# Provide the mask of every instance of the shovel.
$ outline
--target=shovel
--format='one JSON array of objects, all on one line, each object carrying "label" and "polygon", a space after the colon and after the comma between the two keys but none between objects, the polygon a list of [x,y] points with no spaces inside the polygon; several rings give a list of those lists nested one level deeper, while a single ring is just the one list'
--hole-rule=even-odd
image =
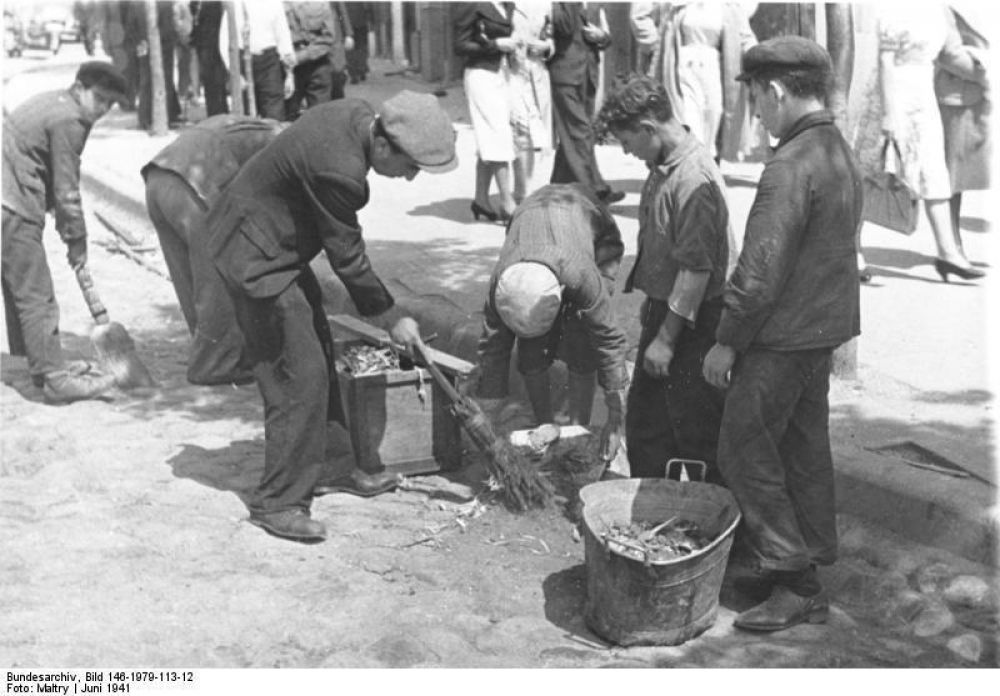
[{"label": "shovel", "polygon": [[155,382],[149,372],[136,353],[134,342],[126,330],[120,323],[111,322],[107,311],[98,295],[88,268],[83,264],[76,271],[77,280],[89,310],[96,324],[91,333],[91,338],[95,346],[99,360],[104,370],[115,377],[115,385],[122,389],[155,386]]}]

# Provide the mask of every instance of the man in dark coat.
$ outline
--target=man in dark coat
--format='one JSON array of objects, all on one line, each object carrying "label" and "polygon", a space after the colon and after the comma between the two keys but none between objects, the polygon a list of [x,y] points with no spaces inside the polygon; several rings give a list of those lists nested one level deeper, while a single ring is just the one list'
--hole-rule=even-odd
[{"label": "man in dark coat", "polygon": [[302,110],[343,96],[344,69],[346,64],[345,51],[345,37],[350,35],[349,21],[341,3],[317,2],[289,2],[284,4],[297,64],[293,70],[295,90],[286,103],[286,118],[291,121],[299,117]]},{"label": "man in dark coat", "polygon": [[347,68],[352,85],[365,80],[369,71],[368,57],[369,51],[368,35],[370,27],[374,22],[372,3],[366,2],[351,1],[344,3],[353,33],[353,48],[346,51]]},{"label": "man in dark coat", "polygon": [[[139,74],[137,115],[139,128],[147,131],[152,125],[153,101],[153,92],[149,45],[148,22],[145,5],[140,3],[127,3],[123,11],[127,15],[125,30],[135,43],[135,48],[138,58]],[[181,117],[181,108],[176,88],[174,50],[176,39],[173,8],[171,3],[162,2],[156,3],[157,29],[160,41],[167,115],[168,122],[173,126],[177,124]]]},{"label": "man in dark coat", "polygon": [[356,213],[369,202],[368,169],[385,176],[412,179],[422,169],[452,169],[456,164],[453,124],[433,96],[405,91],[384,102],[378,114],[364,101],[348,99],[318,105],[310,109],[246,164],[211,210],[209,251],[230,292],[265,408],[265,465],[263,477],[250,502],[250,521],[275,535],[305,542],[325,539],[325,526],[308,515],[313,496],[335,490],[370,496],[393,488],[394,478],[353,471],[336,473],[325,455],[329,420],[340,425],[329,430],[347,434],[333,367],[333,349],[319,285],[308,264],[322,250],[362,316],[375,316],[400,344],[419,339],[416,322],[401,315],[392,298],[370,265]]},{"label": "man in dark coat", "polygon": [[190,3],[193,25],[191,35],[191,44],[196,50],[201,83],[204,93],[206,113],[209,116],[228,113],[228,88],[229,74],[222,57],[219,45],[224,6],[221,0],[197,0]]},{"label": "man in dark coat", "polygon": [[82,64],[70,89],[38,94],[3,116],[2,219],[2,286],[11,356],[26,356],[32,380],[50,403],[61,403],[98,397],[114,385],[114,376],[99,374],[86,364],[68,363],[63,356],[58,326],[59,312],[42,238],[46,211],[54,212],[56,229],[67,246],[67,259],[75,271],[85,267],[87,256],[87,235],[79,188],[81,155],[93,124],[111,109],[114,102],[126,103],[126,78],[109,63],[95,61]]},{"label": "man in dark coat", "polygon": [[624,334],[615,322],[611,296],[624,248],[618,227],[607,208],[582,184],[549,184],[527,197],[515,212],[491,278],[489,295],[485,304],[483,332],[479,343],[480,377],[477,396],[492,401],[506,396],[510,359],[516,341],[518,353],[517,363],[538,423],[550,423],[554,420],[549,387],[548,369],[558,356],[568,365],[569,422],[589,426],[595,386],[595,374],[604,391],[609,414],[601,439],[601,453],[606,461],[615,457],[620,441],[626,379]]},{"label": "man in dark coat", "polygon": [[221,113],[185,130],[141,169],[145,181],[147,211],[154,225],[180,306],[192,336],[186,377],[191,384],[209,385],[246,382],[253,379],[244,355],[244,343],[228,293],[210,258],[206,247],[208,211],[247,160],[272,141],[282,127],[277,121]]},{"label": "man in dark coat", "polygon": [[752,102],[764,126],[779,142],[764,169],[749,216],[741,255],[724,291],[724,306],[714,345],[704,359],[704,377],[709,383],[727,390],[718,451],[718,467],[741,508],[747,542],[770,598],[735,618],[737,628],[766,631],[781,630],[805,621],[825,622],[830,608],[816,566],[833,564],[837,556],[834,474],[828,429],[829,412],[828,395],[832,350],[860,333],[859,288],[855,235],[862,213],[862,183],[852,152],[824,105],[832,74],[831,58],[818,43],[796,36],[782,36],[763,42],[745,53],[740,80],[749,81]]},{"label": "man in dark coat", "polygon": [[550,183],[567,183],[578,182],[590,188],[599,198],[608,203],[617,202],[624,197],[624,192],[612,191],[600,173],[594,151],[595,139],[591,121],[594,114],[596,94],[599,77],[599,53],[612,43],[610,34],[601,27],[602,9],[598,3],[589,3],[586,8],[580,2],[555,2],[552,7],[552,38],[556,47],[548,65],[551,84],[554,128],[558,141]]}]

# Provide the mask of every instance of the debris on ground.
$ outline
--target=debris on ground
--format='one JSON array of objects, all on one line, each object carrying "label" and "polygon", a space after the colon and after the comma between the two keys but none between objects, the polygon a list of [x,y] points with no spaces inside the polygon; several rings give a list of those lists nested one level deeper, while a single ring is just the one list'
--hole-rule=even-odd
[{"label": "debris on ground", "polygon": [[346,348],[338,359],[351,374],[358,376],[371,375],[400,369],[399,356],[390,348],[380,348],[368,345],[357,345]]}]

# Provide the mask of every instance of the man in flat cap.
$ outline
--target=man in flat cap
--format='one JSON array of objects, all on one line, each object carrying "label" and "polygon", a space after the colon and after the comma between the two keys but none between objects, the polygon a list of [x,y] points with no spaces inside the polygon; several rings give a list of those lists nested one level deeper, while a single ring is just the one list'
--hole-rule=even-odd
[{"label": "man in flat cap", "polygon": [[58,327],[59,311],[42,239],[46,211],[54,213],[56,230],[67,246],[67,258],[74,271],[84,266],[87,258],[87,236],[79,188],[81,156],[92,126],[118,102],[125,102],[126,84],[123,75],[109,63],[93,61],[81,65],[70,88],[35,95],[9,113],[4,111],[3,134],[2,209],[2,285],[10,350],[14,356],[26,356],[32,380],[50,403],[63,403],[99,397],[114,385],[113,376],[101,374],[86,362],[68,362],[63,355]]},{"label": "man in flat cap", "polygon": [[517,368],[522,376],[538,424],[554,422],[547,370],[558,356],[567,364],[569,393],[568,416],[572,424],[589,425],[595,387],[595,376],[604,390],[608,413],[601,440],[601,453],[606,462],[615,456],[620,442],[626,374],[624,334],[614,321],[611,295],[624,248],[619,230],[609,211],[590,188],[582,184],[548,184],[526,198],[514,213],[490,283],[489,295],[484,308],[484,328],[479,344],[480,378],[476,396],[492,401],[507,396],[510,359],[515,342],[518,346]]},{"label": "man in flat cap", "polygon": [[837,556],[833,466],[828,430],[828,393],[832,350],[859,333],[859,286],[855,238],[862,211],[862,184],[852,152],[825,106],[832,66],[827,52],[812,40],[784,35],[761,43],[745,53],[740,80],[748,82],[755,111],[771,135],[780,140],[763,171],[749,216],[741,256],[724,292],[724,306],[715,343],[704,362],[704,377],[727,392],[717,458],[723,476],[741,507],[748,544],[769,599],[736,617],[736,627],[774,632],[804,622],[825,622],[830,608],[816,566],[832,564]]},{"label": "man in flat cap", "polygon": [[369,190],[366,178],[370,168],[382,176],[412,179],[422,170],[447,171],[457,166],[454,129],[449,118],[432,95],[404,91],[384,102],[378,113],[364,101],[346,98],[312,107],[245,165],[210,211],[208,249],[232,299],[265,409],[265,464],[263,476],[249,504],[251,522],[280,537],[309,542],[325,539],[325,525],[310,518],[311,498],[327,492],[344,491],[367,496],[391,490],[396,480],[392,476],[335,471],[325,455],[328,430],[346,437],[345,420],[333,368],[333,349],[318,282],[308,264],[322,250],[360,313],[389,328],[396,342],[409,345],[419,338],[416,322],[400,313],[367,257],[356,213],[368,203]]},{"label": "man in flat cap", "polygon": [[247,160],[272,141],[285,124],[272,120],[240,115],[222,114],[210,117],[185,130],[140,170],[145,182],[147,211],[156,231],[181,310],[192,337],[187,366],[187,381],[199,385],[213,385],[253,381],[246,361],[243,336],[237,324],[230,297],[206,249],[208,211]]}]

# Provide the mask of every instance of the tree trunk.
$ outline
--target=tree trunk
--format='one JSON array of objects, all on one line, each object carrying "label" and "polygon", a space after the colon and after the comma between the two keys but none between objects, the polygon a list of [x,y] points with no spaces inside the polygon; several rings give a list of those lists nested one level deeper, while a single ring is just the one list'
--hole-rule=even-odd
[{"label": "tree trunk", "polygon": [[237,3],[229,0],[226,4],[226,13],[228,25],[229,45],[230,98],[230,112],[239,115],[244,115],[244,105],[241,86],[239,40],[236,22]]},{"label": "tree trunk", "polygon": [[852,13],[850,5],[843,3],[827,3],[825,7],[827,30],[827,47],[832,59],[834,74],[834,84],[830,95],[829,106],[835,117],[837,125],[843,133],[847,133],[848,99],[852,76],[854,57],[854,43]]},{"label": "tree trunk", "polygon": [[152,135],[158,136],[168,133],[168,123],[164,69],[163,68],[163,57],[157,18],[157,7],[156,0],[147,0],[146,7],[148,55],[151,84],[151,103]]}]

